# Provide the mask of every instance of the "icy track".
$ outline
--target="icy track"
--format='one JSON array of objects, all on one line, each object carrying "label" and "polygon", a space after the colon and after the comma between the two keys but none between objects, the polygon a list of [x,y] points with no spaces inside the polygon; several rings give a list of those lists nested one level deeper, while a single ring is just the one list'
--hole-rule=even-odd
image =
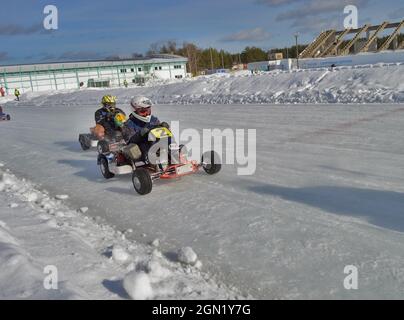
[{"label": "icy track", "polygon": [[[135,194],[129,176],[104,181],[96,164],[96,151],[82,152],[76,138],[92,124],[95,107],[61,108],[52,104],[53,96],[42,100],[42,108],[7,105],[6,111],[12,115],[13,121],[0,124],[0,160],[18,176],[30,179],[54,195],[68,194],[67,204],[75,208],[89,206],[86,215],[103,218],[106,223],[124,231],[131,228],[133,240],[145,243],[160,238],[163,253],[169,257],[174,249],[190,245],[202,261],[204,271],[256,298],[329,298],[404,298],[404,106],[400,105],[303,105],[296,106],[254,105],[220,105],[156,106],[154,113],[164,120],[179,120],[181,128],[256,128],[258,139],[257,170],[254,176],[241,177],[236,175],[236,168],[226,165],[220,174],[212,177],[202,174],[183,178],[179,181],[157,182],[151,194],[142,197]],[[345,265],[356,265],[359,271],[359,290],[348,290],[343,287]]]}]

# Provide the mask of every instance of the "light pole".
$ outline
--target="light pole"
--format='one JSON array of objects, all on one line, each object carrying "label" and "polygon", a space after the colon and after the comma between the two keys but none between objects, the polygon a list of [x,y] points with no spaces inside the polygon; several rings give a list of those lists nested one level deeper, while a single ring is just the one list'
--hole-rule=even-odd
[{"label": "light pole", "polygon": [[299,34],[297,33],[293,36],[295,36],[296,50],[296,55],[297,69],[299,69],[299,55],[298,42],[298,38]]},{"label": "light pole", "polygon": [[213,58],[212,49],[210,46],[210,53],[211,63],[211,67],[212,73],[214,68],[213,62]]}]

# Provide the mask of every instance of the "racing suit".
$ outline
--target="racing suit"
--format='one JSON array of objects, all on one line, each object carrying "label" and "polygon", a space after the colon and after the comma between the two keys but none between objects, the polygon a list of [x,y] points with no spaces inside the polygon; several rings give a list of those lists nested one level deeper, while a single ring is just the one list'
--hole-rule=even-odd
[{"label": "racing suit", "polygon": [[95,112],[95,123],[103,126],[105,130],[105,134],[108,136],[113,136],[115,132],[116,129],[114,121],[114,118],[116,114],[121,113],[125,115],[125,112],[118,108],[115,108],[115,110],[111,112],[111,111],[104,107]]}]

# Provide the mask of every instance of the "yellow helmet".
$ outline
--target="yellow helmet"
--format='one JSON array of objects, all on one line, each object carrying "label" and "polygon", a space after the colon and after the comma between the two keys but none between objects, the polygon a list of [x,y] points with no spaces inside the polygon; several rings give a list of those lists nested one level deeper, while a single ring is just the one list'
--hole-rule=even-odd
[{"label": "yellow helmet", "polygon": [[114,118],[114,122],[117,127],[122,127],[124,123],[126,120],[126,116],[122,113],[117,113]]},{"label": "yellow helmet", "polygon": [[111,95],[105,95],[104,97],[103,95],[102,101],[102,105],[107,106],[115,106],[116,104],[116,97]]}]

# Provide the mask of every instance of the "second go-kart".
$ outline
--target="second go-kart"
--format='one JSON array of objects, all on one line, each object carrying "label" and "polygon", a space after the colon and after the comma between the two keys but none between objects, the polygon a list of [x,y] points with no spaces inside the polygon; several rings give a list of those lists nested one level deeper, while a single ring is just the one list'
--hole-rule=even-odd
[{"label": "second go-kart", "polygon": [[98,142],[104,139],[105,139],[105,130],[103,126],[98,124],[94,127],[90,127],[90,133],[83,134],[79,134],[79,142],[83,150],[87,150],[91,148],[96,148],[98,144]]},{"label": "second go-kart", "polygon": [[[155,147],[158,160],[152,162],[148,155],[142,153],[140,149],[137,145],[130,147],[123,140],[110,143],[99,141],[99,153],[97,162],[100,168],[102,175],[107,179],[113,178],[115,175],[128,174],[132,173],[132,178],[133,186],[138,194],[143,195],[152,192],[153,182],[159,179],[171,179],[195,173],[203,168],[206,173],[211,175],[218,173],[221,169],[221,165],[219,155],[213,151],[209,151],[203,154],[201,162],[187,159],[183,145],[177,145],[174,141],[172,133],[167,127],[157,126],[151,129],[145,138],[145,143],[149,149]],[[134,157],[130,156],[134,153],[138,155]],[[139,160],[132,160],[137,158]]]},{"label": "second go-kart", "polygon": [[8,114],[4,113],[2,108],[0,105],[0,121],[9,121],[11,120],[11,116]]},{"label": "second go-kart", "polygon": [[10,121],[11,119],[10,115],[9,114],[1,113],[0,114],[0,121]]}]

